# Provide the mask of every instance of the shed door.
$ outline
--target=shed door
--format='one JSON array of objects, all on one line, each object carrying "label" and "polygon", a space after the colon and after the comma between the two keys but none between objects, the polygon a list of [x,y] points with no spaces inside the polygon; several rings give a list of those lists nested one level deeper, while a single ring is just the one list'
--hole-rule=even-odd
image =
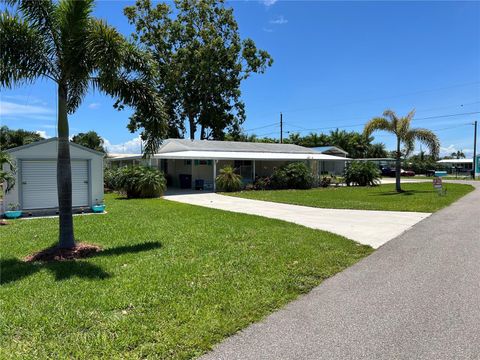
[{"label": "shed door", "polygon": [[[22,187],[23,209],[30,209],[53,208],[58,207],[56,168],[57,164],[56,161],[22,161]],[[71,162],[72,170],[72,194],[73,206],[89,206],[88,160],[74,160]]]}]

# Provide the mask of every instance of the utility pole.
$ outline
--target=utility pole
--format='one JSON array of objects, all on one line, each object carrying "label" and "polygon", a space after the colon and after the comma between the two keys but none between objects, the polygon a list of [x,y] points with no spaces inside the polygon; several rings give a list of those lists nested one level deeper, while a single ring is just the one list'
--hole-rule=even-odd
[{"label": "utility pole", "polygon": [[280,113],[280,143],[283,143],[283,115],[284,114]]},{"label": "utility pole", "polygon": [[474,127],[474,142],[473,155],[472,178],[475,179],[476,169],[476,157],[477,139],[477,121],[476,121],[473,123]]}]

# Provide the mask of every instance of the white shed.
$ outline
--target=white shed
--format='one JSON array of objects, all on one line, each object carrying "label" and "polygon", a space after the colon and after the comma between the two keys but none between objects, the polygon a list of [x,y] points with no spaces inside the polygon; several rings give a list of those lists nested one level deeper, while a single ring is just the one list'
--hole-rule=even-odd
[{"label": "white shed", "polygon": [[[17,167],[15,187],[5,195],[2,205],[2,213],[7,210],[10,203],[19,204],[21,210],[53,209],[58,208],[57,183],[56,175],[58,138],[51,138],[46,140],[36,142],[7,150]],[[70,143],[70,150],[72,173],[72,195],[73,207],[88,207],[93,205],[98,201],[103,201],[104,192],[103,181],[103,153],[90,149],[74,143]]]}]

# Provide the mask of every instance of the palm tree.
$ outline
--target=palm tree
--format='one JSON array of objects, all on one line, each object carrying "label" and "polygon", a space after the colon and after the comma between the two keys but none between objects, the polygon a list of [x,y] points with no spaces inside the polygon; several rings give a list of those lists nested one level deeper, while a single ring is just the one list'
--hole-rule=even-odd
[{"label": "palm tree", "polygon": [[396,150],[395,154],[396,160],[396,192],[402,192],[400,181],[401,171],[401,161],[402,153],[401,148],[402,144],[405,146],[404,151],[405,156],[414,149],[415,141],[418,141],[424,144],[429,148],[430,152],[433,157],[438,157],[438,155],[440,144],[436,135],[431,130],[420,128],[411,128],[410,125],[415,113],[414,109],[404,117],[399,117],[391,110],[385,110],[382,117],[372,118],[365,126],[364,133],[368,136],[377,130],[386,131],[395,134],[396,138]]},{"label": "palm tree", "polygon": [[[75,246],[72,212],[72,185],[70,156],[68,115],[74,113],[81,103],[90,86],[116,98],[118,107],[126,105],[135,106],[135,116],[164,119],[161,101],[156,95],[151,84],[147,81],[150,70],[150,62],[137,48],[106,23],[91,16],[93,8],[93,0],[6,0],[13,10],[3,10],[0,14],[0,39],[2,46],[0,54],[0,86],[9,87],[26,83],[32,83],[39,78],[49,79],[57,84],[58,106],[57,130],[58,134],[57,181],[59,212],[59,248],[71,248]],[[157,120],[156,127],[162,125],[161,120]],[[155,146],[155,140],[150,140],[150,145]]]},{"label": "palm tree", "polygon": [[[10,191],[13,187],[15,183],[15,176],[16,168],[15,164],[12,159],[8,153],[4,151],[0,151],[0,183],[3,187],[3,191],[6,192]],[[4,165],[7,165],[6,170],[4,169]]]},{"label": "palm tree", "polygon": [[458,150],[458,151],[452,153],[451,156],[452,158],[459,159],[465,158],[465,153],[464,155],[463,151]]}]

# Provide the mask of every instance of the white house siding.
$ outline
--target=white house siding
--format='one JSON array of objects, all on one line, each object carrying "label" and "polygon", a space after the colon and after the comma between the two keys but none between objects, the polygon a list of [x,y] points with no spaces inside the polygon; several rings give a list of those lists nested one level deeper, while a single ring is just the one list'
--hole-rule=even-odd
[{"label": "white house siding", "polygon": [[[20,193],[21,183],[21,164],[22,160],[49,160],[56,161],[57,155],[57,139],[50,139],[50,140],[38,142],[17,150],[12,149],[10,155],[17,164],[16,184],[13,189],[6,194],[2,206],[2,213],[6,210],[9,203],[18,203],[22,206],[21,191]],[[70,145],[70,154],[72,160],[87,160],[89,164],[90,183],[89,200],[91,206],[97,201],[103,201],[104,194],[103,177],[103,156],[96,152],[91,151],[75,145]],[[7,170],[7,165],[4,164],[4,169]]]}]

